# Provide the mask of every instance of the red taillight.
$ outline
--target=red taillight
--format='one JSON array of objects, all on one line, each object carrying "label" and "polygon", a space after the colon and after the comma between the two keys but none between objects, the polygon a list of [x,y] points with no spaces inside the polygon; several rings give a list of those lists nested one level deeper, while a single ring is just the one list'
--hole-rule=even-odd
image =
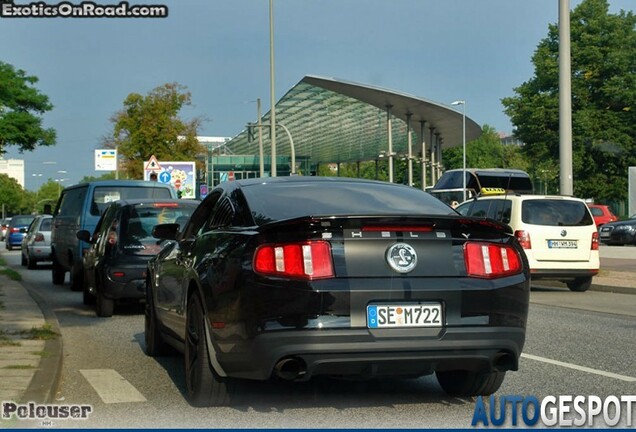
[{"label": "red taillight", "polygon": [[164,203],[158,202],[160,203],[155,203],[154,202],[153,207],[160,208],[177,208],[179,205],[179,203]]},{"label": "red taillight", "polygon": [[34,241],[35,241],[39,242],[44,241],[44,235],[42,233],[38,232],[39,233],[36,233]]},{"label": "red taillight", "polygon": [[597,231],[596,231],[592,233],[591,250],[599,250],[599,235]]},{"label": "red taillight", "polygon": [[532,249],[531,241],[529,232],[522,230],[517,230],[514,234],[523,249]]},{"label": "red taillight", "polygon": [[477,242],[467,242],[464,246],[464,258],[468,276],[482,278],[493,278],[506,276],[518,273],[522,270],[521,259],[515,249],[508,245],[500,244]]},{"label": "red taillight", "polygon": [[115,245],[117,242],[117,235],[116,231],[112,230],[108,232],[107,243],[111,245]]},{"label": "red taillight", "polygon": [[11,229],[11,233],[16,233],[20,232],[20,229],[15,227],[14,227],[12,228]]},{"label": "red taillight", "polygon": [[119,271],[114,271],[112,274],[113,277],[117,278],[121,278],[125,277],[125,272]]},{"label": "red taillight", "polygon": [[334,277],[330,244],[325,241],[308,241],[310,242],[283,244],[267,244],[258,247],[254,256],[253,265],[254,271],[258,274],[306,279],[310,280]]}]

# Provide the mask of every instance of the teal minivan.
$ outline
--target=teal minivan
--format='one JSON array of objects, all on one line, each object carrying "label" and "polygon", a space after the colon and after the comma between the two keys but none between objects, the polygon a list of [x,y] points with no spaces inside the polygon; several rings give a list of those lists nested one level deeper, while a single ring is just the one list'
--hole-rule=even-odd
[{"label": "teal minivan", "polygon": [[51,235],[52,281],[54,285],[63,285],[66,271],[70,272],[70,282],[72,291],[81,291],[83,286],[83,270],[82,258],[85,250],[89,245],[77,239],[76,233],[81,230],[87,230],[92,234],[102,213],[112,202],[122,199],[138,199],[142,198],[159,199],[178,198],[171,185],[156,182],[137,180],[104,180],[78,184],[65,188],[60,195],[53,214],[53,222]]}]

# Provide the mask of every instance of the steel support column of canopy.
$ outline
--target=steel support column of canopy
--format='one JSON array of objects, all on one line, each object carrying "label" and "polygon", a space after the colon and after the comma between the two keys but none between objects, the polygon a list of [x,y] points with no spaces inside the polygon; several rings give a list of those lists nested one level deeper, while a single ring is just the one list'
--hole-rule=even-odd
[{"label": "steel support column of canopy", "polygon": [[434,139],[435,139],[435,127],[429,127],[430,137],[430,144],[431,166],[431,184],[434,186],[436,182],[436,171],[435,167],[436,159],[436,152]]},{"label": "steel support column of canopy", "polygon": [[408,152],[408,185],[412,187],[413,185],[413,161],[412,144],[412,140],[411,121],[412,113],[408,112],[410,113],[406,113],[407,140]]},{"label": "steel support column of canopy", "polygon": [[426,144],[425,134],[426,128],[426,121],[420,121],[420,134],[422,154],[421,162],[422,166],[422,190],[425,190],[427,185],[427,171],[426,167],[428,162]]},{"label": "steel support column of canopy", "polygon": [[389,182],[393,183],[393,157],[392,134],[391,110],[392,106],[390,105],[386,105],[387,117],[387,129],[388,151],[388,160],[389,168],[388,166],[389,174]]}]

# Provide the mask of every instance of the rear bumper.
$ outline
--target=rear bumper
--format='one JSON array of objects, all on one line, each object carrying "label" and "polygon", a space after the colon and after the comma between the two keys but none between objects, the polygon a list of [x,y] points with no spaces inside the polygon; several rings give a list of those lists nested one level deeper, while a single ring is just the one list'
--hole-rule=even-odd
[{"label": "rear bumper", "polygon": [[268,379],[275,373],[276,365],[287,360],[295,361],[302,373],[290,379],[305,380],[318,375],[371,377],[384,375],[401,376],[422,376],[441,370],[453,370],[460,369],[477,371],[508,370],[517,370],[518,362],[525,340],[525,329],[508,327],[461,327],[436,329],[369,329],[286,331],[263,334],[254,339],[251,351],[248,356],[229,353],[216,356],[224,372],[227,376],[263,380]]},{"label": "rear bumper", "polygon": [[[129,267],[120,266],[116,267],[106,267],[104,271],[106,276],[104,279],[103,289],[103,293],[106,298],[117,299],[125,299],[138,300],[145,299],[145,282],[146,268],[136,267]],[[124,276],[119,277],[114,274],[117,272],[123,272]]]},{"label": "rear bumper", "polygon": [[27,251],[29,256],[33,261],[33,259],[42,261],[46,261],[51,260],[51,250],[50,246],[27,246]]},{"label": "rear bumper", "polygon": [[592,277],[598,274],[599,270],[598,268],[596,269],[539,269],[531,270],[531,280],[549,279],[568,280],[573,280],[579,278],[583,278]]}]

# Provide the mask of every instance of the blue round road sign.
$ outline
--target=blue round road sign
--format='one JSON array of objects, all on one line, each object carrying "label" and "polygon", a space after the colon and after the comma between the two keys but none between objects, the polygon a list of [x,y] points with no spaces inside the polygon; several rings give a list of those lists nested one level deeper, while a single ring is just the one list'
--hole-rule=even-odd
[{"label": "blue round road sign", "polygon": [[167,171],[162,171],[159,175],[159,177],[158,178],[161,183],[169,184],[171,180],[171,174]]}]

